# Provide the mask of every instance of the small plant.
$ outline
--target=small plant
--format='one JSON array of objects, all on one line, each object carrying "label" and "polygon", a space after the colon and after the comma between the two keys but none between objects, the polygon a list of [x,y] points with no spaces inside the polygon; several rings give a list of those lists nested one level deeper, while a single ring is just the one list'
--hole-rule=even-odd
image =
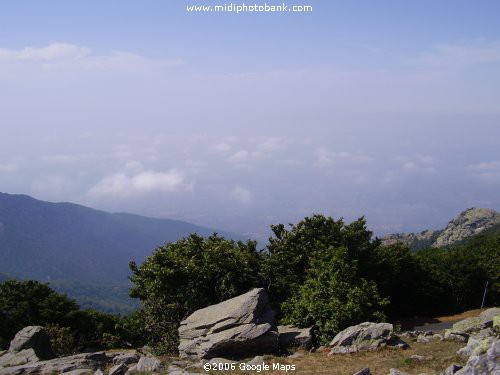
[{"label": "small plant", "polygon": [[47,324],[45,328],[49,336],[52,348],[58,356],[64,356],[73,354],[75,350],[75,338],[73,333],[69,327],[62,327],[56,324]]}]

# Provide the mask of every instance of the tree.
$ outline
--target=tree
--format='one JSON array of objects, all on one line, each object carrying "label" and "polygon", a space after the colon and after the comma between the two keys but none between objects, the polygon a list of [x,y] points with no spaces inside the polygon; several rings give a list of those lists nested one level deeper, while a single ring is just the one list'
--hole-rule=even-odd
[{"label": "tree", "polygon": [[18,331],[26,326],[31,325],[61,324],[61,322],[67,322],[68,315],[79,308],[75,301],[65,296],[54,291],[48,286],[37,281],[27,280],[23,281],[9,280],[0,284],[0,337],[7,341],[11,340]]},{"label": "tree", "polygon": [[251,241],[245,243],[227,240],[215,234],[207,238],[193,234],[188,237],[160,247],[140,266],[131,261],[130,266],[133,273],[131,277],[132,284],[131,297],[140,298],[143,304],[143,314],[150,344],[159,352],[174,352],[178,344],[177,330],[180,322],[196,310],[225,300],[246,292],[253,287],[262,285],[260,274],[262,255],[256,251],[256,243]]},{"label": "tree", "polygon": [[419,313],[420,305],[416,295],[422,279],[425,275],[425,271],[420,264],[411,251],[408,246],[402,243],[397,243],[386,246],[379,246],[375,247],[369,256],[363,275],[367,279],[371,280],[375,282],[381,295],[390,299],[390,303],[386,306],[385,310],[388,316],[393,317],[405,317],[412,316]]},{"label": "tree", "polygon": [[307,270],[305,283],[299,287],[297,293],[283,303],[284,323],[303,327],[308,326],[314,326],[316,339],[322,344],[327,344],[340,330],[363,321],[380,321],[384,319],[383,307],[388,303],[388,299],[383,299],[379,294],[375,283],[356,276],[357,272],[357,262],[350,259],[347,248],[343,247],[337,248],[330,247],[316,254],[310,262],[310,266]]},{"label": "tree", "polygon": [[268,254],[265,264],[265,273],[267,285],[275,309],[280,313],[282,304],[294,296],[310,275],[307,271],[311,266],[311,261],[329,248],[345,248],[346,256],[349,261],[357,261],[359,265],[355,268],[356,276],[361,277],[367,266],[366,261],[369,255],[379,244],[378,240],[372,241],[372,233],[366,229],[366,222],[364,217],[346,225],[342,219],[336,220],[330,217],[316,214],[311,217],[307,217],[295,225],[290,224],[290,230],[286,230],[283,224],[271,226],[274,236],[269,239]]}]

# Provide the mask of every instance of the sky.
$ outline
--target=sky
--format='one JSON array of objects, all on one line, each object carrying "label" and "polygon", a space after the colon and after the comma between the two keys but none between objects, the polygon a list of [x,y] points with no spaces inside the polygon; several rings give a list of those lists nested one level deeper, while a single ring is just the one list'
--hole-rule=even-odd
[{"label": "sky", "polygon": [[[309,12],[188,12],[189,6],[244,5],[240,2],[196,0],[70,0],[0,0],[0,192],[19,193],[54,202],[69,201],[112,212],[130,212],[148,216],[179,219],[260,239],[267,237],[271,224],[296,222],[316,212],[350,221],[365,215],[369,228],[377,234],[440,228],[461,211],[472,206],[500,209],[500,2],[493,0],[347,1],[285,0],[285,6],[312,6]],[[265,1],[256,0],[245,5],[264,5]],[[284,5],[271,0],[266,5]]]}]

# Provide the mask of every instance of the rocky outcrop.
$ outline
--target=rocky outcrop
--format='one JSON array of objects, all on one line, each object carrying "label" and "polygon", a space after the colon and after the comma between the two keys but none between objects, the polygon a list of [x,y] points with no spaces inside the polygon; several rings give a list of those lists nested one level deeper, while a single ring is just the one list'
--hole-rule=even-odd
[{"label": "rocky outcrop", "polygon": [[417,249],[421,248],[430,247],[442,231],[438,231],[426,230],[419,233],[400,233],[392,234],[384,236],[381,240],[384,245],[391,245],[400,242],[410,246],[412,248]]},{"label": "rocky outcrop", "polygon": [[386,323],[379,323],[365,322],[358,325],[349,327],[337,334],[329,345],[331,349],[329,355],[337,354],[356,353],[354,352],[374,350],[384,346],[388,346],[407,347],[408,345],[394,335],[393,334],[393,328],[392,324]]},{"label": "rocky outcrop", "polygon": [[39,359],[50,359],[56,357],[51,347],[49,337],[43,327],[39,326],[27,326],[18,332],[10,343],[9,352],[19,352],[26,349],[33,349],[34,352]]},{"label": "rocky outcrop", "polygon": [[460,335],[464,337],[468,337],[467,345],[459,350],[457,354],[468,357],[467,365],[460,369],[456,368],[452,371],[449,367],[442,374],[474,375],[479,374],[500,374],[500,341],[493,328],[495,319],[499,316],[499,308],[491,308],[481,313],[479,317],[465,319],[454,324],[452,329],[445,334],[445,338],[451,335]]},{"label": "rocky outcrop", "polygon": [[5,352],[0,355],[0,367],[16,366],[36,362],[40,360],[36,355],[33,349],[24,349],[18,352]]},{"label": "rocky outcrop", "polygon": [[387,235],[381,238],[383,245],[388,245],[400,242],[407,244],[414,250],[429,247],[445,247],[461,241],[480,233],[485,230],[494,226],[500,223],[500,214],[493,210],[482,208],[469,208],[458,215],[456,218],[449,222],[446,228],[442,230],[428,230],[418,233],[400,233]]},{"label": "rocky outcrop", "polygon": [[495,308],[490,308],[482,312],[479,317],[481,321],[481,328],[488,328],[493,327],[493,322],[495,318],[496,317],[500,317],[500,308],[498,307],[493,307]]},{"label": "rocky outcrop", "polygon": [[454,374],[461,375],[466,375],[489,374],[497,375],[500,374],[500,340],[495,337],[491,337],[486,339],[477,347],[469,358],[466,365]]},{"label": "rocky outcrop", "polygon": [[475,235],[497,224],[500,224],[500,214],[493,210],[482,208],[469,208],[463,212],[449,223],[445,229],[438,237],[432,247],[444,247],[463,240],[467,238]]},{"label": "rocky outcrop", "polygon": [[310,349],[312,346],[313,335],[312,332],[312,327],[300,329],[295,327],[287,326],[278,326],[278,330],[279,338],[278,340],[280,348],[299,347],[306,349]]},{"label": "rocky outcrop", "polygon": [[[494,324],[494,320],[500,315],[500,308],[495,307],[486,310],[481,313],[478,317],[467,318],[458,322],[454,323],[451,329],[445,330],[444,338],[448,340],[462,341],[466,342],[472,334],[476,334],[482,330],[487,329],[493,328]],[[459,337],[460,335],[463,339]],[[493,331],[490,332],[493,334]]]},{"label": "rocky outcrop", "polygon": [[120,351],[87,353],[80,354],[48,360],[40,361],[36,358],[28,362],[16,362],[15,358],[21,358],[29,356],[29,353],[34,353],[33,349],[25,349],[20,352],[6,352],[0,353],[0,375],[61,374],[59,373],[78,375],[90,374],[95,375],[104,374],[104,369],[110,367],[108,374],[119,375],[149,372],[158,372],[163,370],[163,365],[159,359],[152,357],[140,357],[136,351],[132,351],[118,352]]},{"label": "rocky outcrop", "polygon": [[194,357],[210,359],[216,357],[247,357],[252,354],[269,353],[275,350],[278,345],[278,335],[275,322],[274,313],[270,307],[267,292],[263,289],[253,289],[247,293],[212,306],[196,311],[181,323],[179,330],[180,343],[178,348],[181,357]]},{"label": "rocky outcrop", "polygon": [[157,372],[162,370],[163,369],[163,365],[159,359],[152,357],[141,357],[138,362],[136,368],[135,368],[137,372]]},{"label": "rocky outcrop", "polygon": [[76,370],[96,370],[100,368],[104,368],[107,364],[111,362],[112,357],[103,352],[99,352],[95,353],[89,353],[79,354],[72,356],[59,358],[31,363],[24,365],[7,367],[0,369],[0,375],[22,375],[39,374],[56,374],[65,373]]}]

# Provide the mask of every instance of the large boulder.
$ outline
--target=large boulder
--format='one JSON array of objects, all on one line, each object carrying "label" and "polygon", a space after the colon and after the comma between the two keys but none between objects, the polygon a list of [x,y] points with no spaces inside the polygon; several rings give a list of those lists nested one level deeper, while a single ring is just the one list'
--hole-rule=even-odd
[{"label": "large boulder", "polygon": [[404,342],[393,336],[393,328],[392,324],[386,323],[379,323],[365,322],[358,325],[349,327],[346,329],[338,333],[329,345],[331,348],[329,355],[338,354],[354,353],[361,351],[374,350],[380,347],[388,345],[392,345],[393,341],[399,343],[393,346],[405,347]]},{"label": "large boulder", "polygon": [[274,313],[270,307],[267,292],[259,287],[239,296],[197,311],[181,322],[179,330],[180,343],[178,348],[181,357],[195,357],[208,359],[216,357],[248,357],[253,354],[257,354],[273,352],[278,347],[278,335],[276,328]]},{"label": "large boulder", "polygon": [[55,355],[51,347],[50,340],[48,335],[43,327],[39,326],[27,326],[18,332],[10,343],[9,352],[18,352],[27,349],[33,349],[37,357],[41,359],[51,359],[55,357]]}]

